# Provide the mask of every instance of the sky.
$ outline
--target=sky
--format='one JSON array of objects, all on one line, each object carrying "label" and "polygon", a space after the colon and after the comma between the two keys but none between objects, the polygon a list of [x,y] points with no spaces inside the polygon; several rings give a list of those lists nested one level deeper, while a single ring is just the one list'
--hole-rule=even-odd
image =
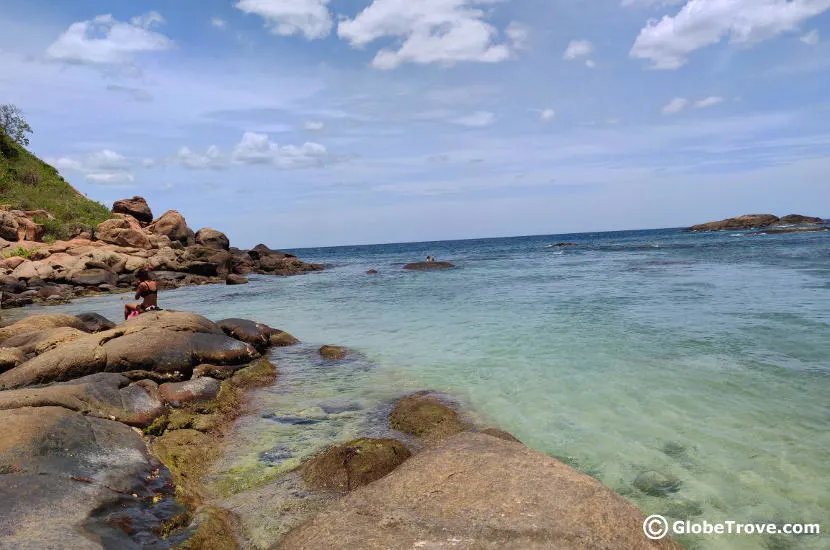
[{"label": "sky", "polygon": [[86,195],[105,204],[136,194],[145,197],[156,215],[178,209],[194,229],[209,226],[225,231],[234,246],[249,247],[261,242],[277,248],[433,240],[683,226],[746,213],[830,215],[830,0],[74,0],[0,1],[0,102],[18,105],[35,131],[29,147]]}]

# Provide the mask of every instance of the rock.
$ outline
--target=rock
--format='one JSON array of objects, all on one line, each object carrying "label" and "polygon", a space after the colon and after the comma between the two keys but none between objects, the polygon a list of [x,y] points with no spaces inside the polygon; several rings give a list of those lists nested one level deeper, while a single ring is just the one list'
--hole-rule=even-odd
[{"label": "rock", "polygon": [[217,325],[223,330],[225,334],[243,342],[250,344],[262,352],[270,343],[270,338],[272,334],[281,332],[264,324],[244,319],[234,318],[230,318],[217,321]]},{"label": "rock", "polygon": [[247,365],[219,365],[204,364],[196,366],[193,370],[192,379],[196,379],[202,377],[208,377],[220,380],[224,380],[231,377],[236,372],[242,368],[243,368]]},{"label": "rock", "polygon": [[0,373],[4,372],[19,365],[25,361],[25,356],[22,350],[12,347],[0,348]]},{"label": "rock", "polygon": [[426,392],[417,392],[417,393],[404,397],[397,401],[389,417],[390,426],[394,429],[418,436],[444,436],[456,433],[462,430],[462,426],[459,421],[457,412],[440,401],[437,397]]},{"label": "rock", "polygon": [[563,248],[567,247],[571,247],[578,246],[574,243],[568,242],[561,242],[553,245],[551,246],[556,247]]},{"label": "rock", "polygon": [[92,312],[88,312],[77,315],[77,316],[86,326],[89,332],[94,333],[115,328],[116,324],[99,314]]},{"label": "rock", "polygon": [[43,234],[43,226],[34,222],[27,217],[24,212],[17,210],[0,210],[0,238],[13,242],[26,240],[29,241],[40,241]]},{"label": "rock", "polygon": [[296,258],[296,256],[286,253],[273,250],[263,244],[258,244],[252,249],[248,251],[248,255],[255,260],[260,260],[266,256],[273,256],[279,259],[290,258]]},{"label": "rock", "polygon": [[185,510],[173,500],[174,494],[168,470],[149,454],[142,438],[131,428],[121,423],[87,416],[61,407],[25,408],[0,411],[0,423],[3,427],[3,436],[0,440],[0,479],[0,548],[71,548],[75,549],[165,547],[178,542],[175,535],[165,542],[162,538],[163,525]]},{"label": "rock", "polygon": [[86,325],[75,316],[64,314],[48,314],[27,317],[20,320],[7,326],[0,328],[0,344],[14,336],[31,332],[60,327],[71,327],[83,331],[87,331]]},{"label": "rock", "polygon": [[416,263],[411,263],[404,266],[404,269],[413,270],[426,270],[447,269],[455,267],[454,265],[448,262],[420,262]]},{"label": "rock", "polygon": [[112,212],[116,214],[125,214],[133,217],[145,226],[153,221],[153,216],[150,208],[144,198],[136,196],[131,199],[124,199],[116,201],[113,205]]},{"label": "rock", "polygon": [[714,222],[696,225],[687,229],[690,231],[706,231],[729,230],[741,230],[762,228],[778,223],[780,218],[771,214],[751,214]]},{"label": "rock", "polygon": [[115,218],[106,220],[98,225],[95,230],[95,235],[98,240],[107,243],[125,247],[131,247],[143,249],[149,249],[153,248],[148,235],[141,229],[137,222],[133,225],[128,218]]},{"label": "rock", "polygon": [[194,366],[205,363],[218,364],[238,364],[247,363],[260,356],[253,347],[225,335],[218,326],[201,316],[183,312],[159,311],[145,313],[110,330],[86,336],[40,355],[0,375],[0,388],[15,388],[29,385],[63,381],[99,372],[123,372],[139,370],[151,371],[163,375],[179,373],[189,378]]},{"label": "rock", "polygon": [[174,210],[169,210],[159,218],[152,222],[147,228],[150,233],[167,236],[172,241],[177,241],[186,246],[195,244],[195,234],[187,225],[184,217],[178,212]]},{"label": "rock", "polygon": [[332,361],[337,360],[341,360],[345,358],[347,354],[347,349],[339,346],[325,345],[318,349],[320,355],[325,359]]},{"label": "rock", "polygon": [[248,279],[240,275],[234,274],[229,274],[225,281],[227,285],[241,285],[246,284],[250,281]]},{"label": "rock", "polygon": [[19,349],[26,355],[38,355],[54,348],[62,344],[74,341],[86,335],[86,331],[82,331],[72,327],[57,327],[42,330],[29,332],[17,335],[6,340],[3,345],[7,347],[13,347]]},{"label": "rock", "polygon": [[4,276],[0,276],[0,291],[4,292],[15,293],[19,293],[25,291],[27,287],[25,282],[7,275],[2,275]]},{"label": "rock", "polygon": [[104,284],[115,285],[118,281],[118,275],[109,269],[99,268],[94,268],[76,272],[70,276],[69,281],[72,284],[82,286],[96,286]]},{"label": "rock", "polygon": [[378,272],[377,270],[371,269],[366,272],[366,273],[371,275],[372,274],[377,274]]},{"label": "rock", "polygon": [[480,433],[486,434],[497,438],[518,443],[522,442],[510,433],[497,428],[487,428],[480,430]]},{"label": "rock", "polygon": [[300,341],[292,335],[284,331],[274,329],[276,330],[270,335],[269,340],[269,344],[273,346],[279,347],[283,347],[293,345]]},{"label": "rock", "polygon": [[230,250],[229,240],[225,234],[219,231],[205,227],[196,232],[195,239],[196,243],[207,247],[222,250]]},{"label": "rock", "polygon": [[363,438],[333,447],[311,459],[302,466],[301,471],[304,480],[313,488],[323,488],[349,491],[377,480],[391,472],[412,455],[404,444],[393,439],[380,439]]},{"label": "rock", "polygon": [[585,550],[601,548],[607,550],[682,549],[680,545],[670,539],[651,541],[642,532],[644,516],[635,506],[594,479],[528,447],[477,433],[463,433],[454,436],[438,447],[426,450],[414,456],[386,476],[354,491],[290,533],[274,548],[326,549],[330,548],[397,549],[454,547],[483,549],[493,548]]},{"label": "rock", "polygon": [[32,304],[34,300],[30,294],[17,294],[3,293],[0,297],[0,305],[4,308],[10,308],[21,307]]},{"label": "rock", "polygon": [[54,270],[46,261],[27,261],[22,263],[11,272],[11,277],[24,280],[39,279],[45,280],[53,278]]},{"label": "rock", "polygon": [[31,260],[18,256],[12,256],[7,258],[0,261],[0,267],[13,270],[17,268],[21,264]]},{"label": "rock", "polygon": [[653,496],[664,496],[678,491],[682,482],[677,478],[654,471],[646,471],[637,476],[633,483],[634,487],[647,494]]},{"label": "rock", "polygon": [[823,224],[828,223],[823,218],[815,217],[811,217],[795,214],[788,214],[779,219],[777,225],[794,225],[817,224]]},{"label": "rock", "polygon": [[129,425],[144,427],[163,414],[165,409],[159,397],[159,391],[156,383],[146,380],[130,384],[130,380],[120,374],[110,373],[98,373],[67,382],[48,385],[39,387],[5,391],[0,392],[0,410],[28,407],[61,406],[67,409],[102,418],[114,419]]},{"label": "rock", "polygon": [[201,401],[213,399],[218,395],[220,388],[220,383],[215,379],[206,376],[202,376],[191,380],[182,382],[163,383],[159,387],[159,395],[162,401],[176,407],[192,401]]}]

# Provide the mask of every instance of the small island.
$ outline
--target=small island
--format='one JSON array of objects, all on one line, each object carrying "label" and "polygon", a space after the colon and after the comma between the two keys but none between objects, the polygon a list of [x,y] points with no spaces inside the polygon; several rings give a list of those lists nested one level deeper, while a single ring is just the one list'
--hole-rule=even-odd
[{"label": "small island", "polygon": [[404,266],[404,269],[411,270],[425,270],[448,269],[456,267],[451,263],[441,261],[443,262],[423,262],[411,263]]},{"label": "small island", "polygon": [[[827,225],[826,219],[793,214],[780,218],[772,214],[749,214],[741,216],[690,226],[687,231],[701,232],[731,230],[747,230],[773,228],[781,228],[774,231],[777,233],[792,232],[810,230],[814,231],[826,229]],[[785,226],[806,226],[812,229],[789,227]]]}]

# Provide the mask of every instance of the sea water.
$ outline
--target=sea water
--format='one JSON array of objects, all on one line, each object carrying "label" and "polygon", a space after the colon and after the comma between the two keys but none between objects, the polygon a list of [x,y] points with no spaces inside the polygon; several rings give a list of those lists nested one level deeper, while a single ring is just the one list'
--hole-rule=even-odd
[{"label": "sea water", "polygon": [[[281,475],[324,446],[363,435],[389,435],[383,418],[397,395],[426,388],[452,396],[479,423],[500,426],[532,447],[567,462],[624,495],[646,512],[699,521],[821,523],[825,532],[830,529],[830,232],[767,235],[748,232],[689,233],[678,230],[638,231],[293,250],[303,260],[326,264],[326,271],[288,278],[252,275],[250,285],[189,287],[160,293],[161,307],[199,312],[212,319],[243,316],[286,330],[301,339],[304,344],[271,352],[281,374],[273,387],[257,392],[258,411],[241,422],[218,473],[236,474],[239,485],[226,488],[231,494],[257,482],[259,474]],[[827,534],[818,537],[704,535],[679,537],[687,548],[727,549],[829,548]],[[47,309],[77,313],[92,310],[117,319],[124,296],[107,295]],[[635,487],[634,479],[650,470],[680,481],[676,491],[653,497]],[[322,344],[344,345],[355,351],[351,359],[339,364],[325,363],[314,352]],[[456,265],[452,270],[406,271],[401,266],[429,255]]]}]

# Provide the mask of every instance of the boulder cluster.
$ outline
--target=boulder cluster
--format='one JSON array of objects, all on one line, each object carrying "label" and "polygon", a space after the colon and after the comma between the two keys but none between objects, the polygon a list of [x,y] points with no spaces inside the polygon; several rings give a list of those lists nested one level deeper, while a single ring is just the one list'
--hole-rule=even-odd
[{"label": "boulder cluster", "polygon": [[324,269],[318,265],[304,263],[291,254],[275,251],[262,244],[251,250],[242,250],[231,247],[228,238],[221,232],[211,228],[203,228],[194,232],[179,212],[172,209],[155,219],[144,198],[135,197],[115,202],[113,208],[113,217],[99,224],[92,235],[83,233],[70,240],[47,243],[40,241],[42,230],[30,220],[39,212],[0,211],[0,300],[3,307],[21,306],[36,302],[60,302],[76,296],[133,287],[135,270],[152,266],[154,279],[160,282],[163,288],[209,283],[245,284],[247,273],[265,273],[279,275],[294,275]]},{"label": "boulder cluster", "polygon": [[[780,232],[795,232],[789,229],[783,229],[787,226],[802,226],[823,229],[827,222],[823,218],[806,216],[795,214],[786,215],[780,218],[772,214],[750,214],[732,218],[690,226],[687,231],[709,231],[732,230],[742,230],[772,228],[781,228]],[[799,228],[793,228],[796,232]]]}]

